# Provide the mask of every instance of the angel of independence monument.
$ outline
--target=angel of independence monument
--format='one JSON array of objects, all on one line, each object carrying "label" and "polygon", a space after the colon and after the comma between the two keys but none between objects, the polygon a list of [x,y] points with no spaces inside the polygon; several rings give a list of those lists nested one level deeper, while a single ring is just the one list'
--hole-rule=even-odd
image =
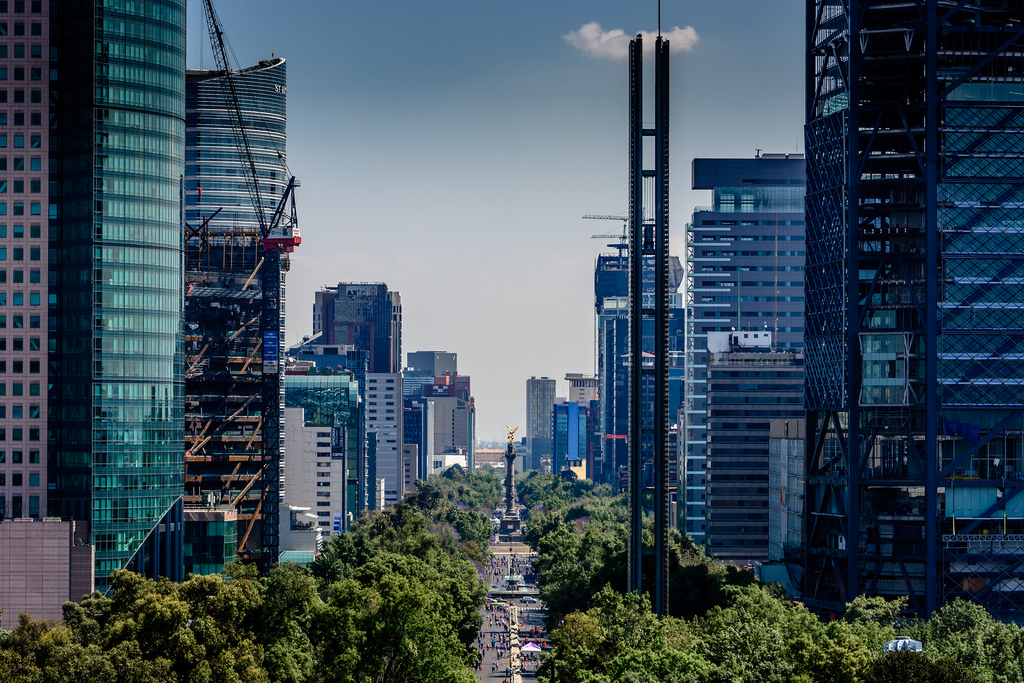
[{"label": "angel of independence monument", "polygon": [[515,475],[514,464],[516,453],[514,443],[514,433],[518,430],[518,426],[514,429],[509,428],[507,449],[505,455],[506,465],[505,488],[505,508],[500,524],[500,534],[510,536],[520,531],[521,521],[517,505],[514,476]]}]

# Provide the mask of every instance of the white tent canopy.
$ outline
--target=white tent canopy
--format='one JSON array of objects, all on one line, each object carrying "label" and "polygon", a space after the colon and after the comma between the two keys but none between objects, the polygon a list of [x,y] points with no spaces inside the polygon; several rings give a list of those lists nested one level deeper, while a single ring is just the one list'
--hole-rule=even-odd
[{"label": "white tent canopy", "polygon": [[899,637],[894,640],[886,642],[883,647],[884,651],[888,652],[902,650],[906,650],[918,652],[923,651],[923,646],[921,642],[912,639],[908,637]]}]

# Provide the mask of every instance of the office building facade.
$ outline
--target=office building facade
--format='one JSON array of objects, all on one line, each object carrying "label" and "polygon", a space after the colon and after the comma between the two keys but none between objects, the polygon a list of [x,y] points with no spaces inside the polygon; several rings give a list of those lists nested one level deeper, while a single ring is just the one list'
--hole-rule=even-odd
[{"label": "office building facade", "polygon": [[401,373],[401,345],[402,323],[401,298],[398,292],[389,290],[385,283],[340,283],[335,287],[328,287],[316,292],[313,310],[313,332],[320,335],[320,344],[349,344],[369,354],[369,373]]},{"label": "office building facade", "polygon": [[1024,559],[1023,453],[1024,447],[1024,363],[1024,282],[1018,273],[1024,248],[1024,175],[1019,141],[1024,131],[1021,103],[1024,39],[1019,2],[951,3],[929,0],[918,5],[817,0],[807,3],[806,147],[808,158],[807,231],[807,463],[805,603],[826,611],[861,594],[909,597],[911,609],[924,616],[955,598],[978,602],[1002,618],[1020,618],[1024,611],[1024,587],[1019,569]]},{"label": "office building facade", "polygon": [[801,349],[803,344],[804,194],[804,160],[801,154],[761,154],[751,159],[694,159],[693,164],[693,189],[712,190],[713,205],[696,209],[686,234],[686,257],[688,262],[686,304],[685,412],[683,445],[685,476],[681,478],[681,515],[685,520],[685,531],[699,544],[706,538],[707,394],[707,333],[764,329],[771,332],[777,350]]},{"label": "office building facade", "polygon": [[316,518],[316,526],[328,534],[337,527],[346,531],[366,508],[366,500],[371,494],[359,480],[367,465],[359,462],[364,456],[363,411],[357,382],[353,374],[348,372],[332,372],[328,370],[304,375],[286,375],[284,379],[285,389],[285,476],[284,499],[289,505],[305,509]]},{"label": "office building facade", "polygon": [[706,517],[707,521],[705,548],[709,553],[723,559],[746,563],[768,559],[769,533],[769,439],[772,420],[797,420],[803,416],[803,353],[798,350],[771,350],[771,332],[708,332],[707,419]]},{"label": "office building facade", "polygon": [[[280,369],[276,361],[264,363],[264,335],[259,321],[265,303],[258,269],[264,264],[259,221],[248,190],[231,120],[237,114],[226,98],[223,79],[216,71],[190,70],[186,73],[185,220],[185,389],[186,505],[200,505],[209,493],[237,509],[240,545],[236,550],[245,560],[263,560],[266,567],[275,560],[272,549],[279,525],[277,509],[280,493],[273,481],[279,478],[279,467],[268,467],[268,460],[281,461],[281,451],[266,440],[263,417],[271,413],[263,398],[266,383],[278,381]],[[265,215],[271,215],[288,183],[286,168],[286,60],[277,57],[239,71],[232,77],[261,187]],[[282,302],[286,274],[280,273]]]},{"label": "office building facade", "polygon": [[588,406],[573,402],[554,404],[552,412],[552,472],[556,474],[569,470],[575,472],[580,479],[588,479],[587,466],[587,440]]},{"label": "office building facade", "polygon": [[[183,577],[182,493],[183,489],[182,235],[185,125],[185,0],[156,0],[144,4],[93,2],[10,2],[10,51],[16,55],[23,43],[34,56],[46,55],[51,62],[26,65],[24,91],[15,66],[12,100],[18,103],[26,94],[30,129],[38,116],[49,120],[49,135],[38,128],[10,138],[16,158],[24,148],[29,198],[12,197],[12,259],[24,252],[28,312],[14,311],[8,329],[25,336],[26,349],[47,349],[47,357],[27,358],[25,382],[18,378],[9,392],[32,416],[39,407],[38,422],[25,426],[28,446],[33,434],[48,431],[46,514],[88,523],[95,550],[96,587],[106,590],[111,571],[126,567],[152,576]],[[45,265],[48,276],[33,289],[33,270]],[[31,196],[37,182],[50,187],[49,197]],[[51,367],[51,375],[33,373],[34,363]],[[47,299],[48,316],[31,306]],[[24,220],[26,233],[20,237],[16,226]],[[12,157],[11,173],[21,162]],[[49,387],[43,413],[43,389]]]},{"label": "office building facade", "polygon": [[366,431],[375,435],[375,477],[384,481],[384,498],[376,501],[375,508],[392,505],[399,501],[404,494],[403,439],[403,408],[402,373],[368,373],[366,393]]},{"label": "office building facade", "polygon": [[[521,471],[532,470],[541,470],[544,462],[550,463],[552,453],[551,416],[556,396],[556,379],[532,377],[526,381],[526,411],[527,415],[526,428],[527,449]],[[519,467],[518,458],[515,466]]]}]

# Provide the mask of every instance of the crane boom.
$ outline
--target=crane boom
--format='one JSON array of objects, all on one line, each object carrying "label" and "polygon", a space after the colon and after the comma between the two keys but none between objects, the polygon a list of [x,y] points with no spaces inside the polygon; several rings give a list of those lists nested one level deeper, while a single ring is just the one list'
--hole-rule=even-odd
[{"label": "crane boom", "polygon": [[[279,526],[282,406],[283,402],[283,383],[281,378],[283,293],[282,252],[291,252],[299,242],[295,192],[298,183],[293,175],[269,219],[262,198],[257,171],[232,72],[228,63],[222,27],[211,0],[205,0],[204,6],[211,43],[218,69],[231,124],[246,184],[257,220],[264,262],[260,272],[262,352],[261,422],[263,435],[262,466],[257,476],[261,481],[261,497],[239,548],[241,552],[258,519],[262,519],[258,564],[262,573],[268,573],[279,558],[280,543]],[[239,495],[235,500],[236,504],[244,502]]]},{"label": "crane boom", "polygon": [[229,116],[237,147],[243,164],[248,172],[243,174],[259,225],[261,237],[267,238],[269,233],[253,155],[244,123],[236,88],[227,57],[222,28],[211,0],[205,0],[204,4],[207,24],[211,40],[211,45],[218,71],[224,76],[220,80],[224,91],[225,101],[232,110],[233,116]]}]

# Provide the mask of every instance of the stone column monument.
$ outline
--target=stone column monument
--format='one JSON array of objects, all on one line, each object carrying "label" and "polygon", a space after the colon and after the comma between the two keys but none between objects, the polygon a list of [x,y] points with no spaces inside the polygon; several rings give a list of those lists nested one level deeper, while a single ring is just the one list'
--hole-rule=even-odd
[{"label": "stone column monument", "polygon": [[515,502],[515,476],[514,463],[516,456],[514,441],[514,434],[520,427],[510,428],[506,425],[508,429],[508,443],[505,456],[506,464],[505,491],[505,511],[501,523],[501,533],[512,534],[520,529],[520,521],[518,511]]}]

